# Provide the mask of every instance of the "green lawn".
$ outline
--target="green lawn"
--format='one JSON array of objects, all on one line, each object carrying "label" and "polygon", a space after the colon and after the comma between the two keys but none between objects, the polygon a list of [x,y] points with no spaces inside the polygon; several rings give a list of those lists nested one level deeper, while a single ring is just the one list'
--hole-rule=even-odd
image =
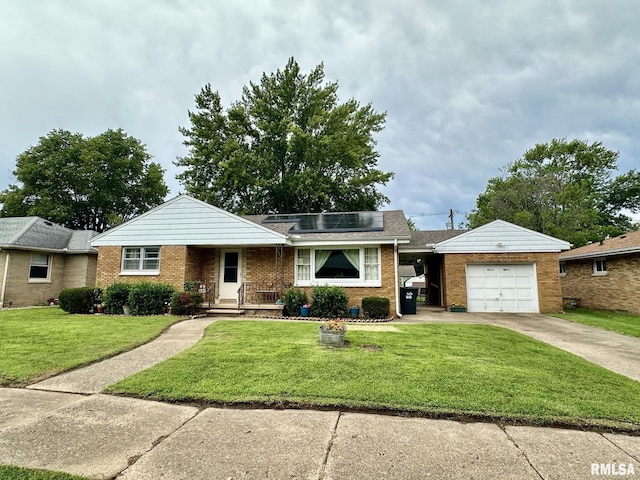
[{"label": "green lawn", "polygon": [[503,421],[517,420],[533,423],[609,426],[640,431],[640,383],[615,374],[568,353],[506,329],[481,325],[435,324],[395,325],[397,332],[349,330],[347,334],[348,347],[332,348],[318,345],[317,323],[255,321],[220,321],[209,326],[203,340],[178,356],[111,386],[111,391],[161,400],[195,402],[227,405],[252,404],[409,411],[425,415],[464,415]]},{"label": "green lawn", "polygon": [[80,477],[71,475],[64,473],[55,472],[22,468],[11,466],[0,466],[0,480],[89,480],[85,477]]},{"label": "green lawn", "polygon": [[616,312],[579,309],[569,310],[562,314],[551,315],[559,318],[600,328],[635,337],[640,337],[640,316]]},{"label": "green lawn", "polygon": [[176,322],[179,318],[169,316],[133,317],[98,315],[70,315],[57,308],[36,308],[32,309],[17,309],[0,311],[0,386],[17,385],[29,383],[63,371],[107,357],[141,344],[158,335],[170,324]]}]

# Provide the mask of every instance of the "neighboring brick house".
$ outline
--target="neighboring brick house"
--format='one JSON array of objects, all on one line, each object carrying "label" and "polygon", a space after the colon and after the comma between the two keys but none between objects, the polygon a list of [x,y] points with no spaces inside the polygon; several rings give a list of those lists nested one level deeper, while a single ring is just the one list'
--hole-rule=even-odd
[{"label": "neighboring brick house", "polygon": [[94,231],[79,231],[70,229],[38,217],[9,217],[0,219],[0,295],[0,306],[5,307],[31,306],[45,303],[52,298],[56,298],[62,289],[95,285],[97,251],[90,246],[90,239],[98,233]]},{"label": "neighboring brick house", "polygon": [[558,266],[558,253],[569,248],[569,243],[501,220],[497,220],[469,231],[451,230],[428,232],[414,232],[410,244],[401,246],[400,252],[405,258],[409,255],[419,258],[425,265],[428,287],[428,303],[449,306],[453,304],[466,306],[469,312],[495,312],[550,313],[563,311]]},{"label": "neighboring brick house", "polygon": [[376,296],[390,298],[392,315],[399,314],[400,270],[400,255],[424,261],[430,286],[428,300],[434,305],[468,304],[469,311],[554,312],[562,309],[558,268],[558,252],[569,248],[569,243],[501,221],[496,221],[471,231],[410,232],[403,211],[237,216],[184,194],[92,239],[92,245],[98,248],[97,285],[104,287],[116,282],[149,280],[169,283],[180,290],[186,281],[200,281],[210,303],[219,307],[231,305],[248,310],[269,308],[288,286],[296,286],[309,291],[316,285],[334,285],[346,288],[350,304],[360,304],[363,297]]},{"label": "neighboring brick house", "polygon": [[620,310],[640,314],[640,249],[640,231],[633,231],[617,237],[607,239],[564,252],[560,256],[560,264],[562,295],[566,301],[576,300],[580,307],[605,310]]},{"label": "neighboring brick house", "polygon": [[297,286],[310,292],[314,285],[337,285],[347,289],[350,304],[360,304],[363,297],[376,296],[389,298],[392,312],[396,312],[397,272],[397,244],[409,243],[410,233],[404,214],[400,211],[278,215],[256,215],[241,217],[185,195],[181,195],[93,239],[92,245],[98,248],[97,285],[105,287],[115,282],[148,280],[168,283],[180,290],[186,281],[200,281],[207,293],[207,301],[219,307],[234,304],[250,310],[269,308],[288,286]]}]

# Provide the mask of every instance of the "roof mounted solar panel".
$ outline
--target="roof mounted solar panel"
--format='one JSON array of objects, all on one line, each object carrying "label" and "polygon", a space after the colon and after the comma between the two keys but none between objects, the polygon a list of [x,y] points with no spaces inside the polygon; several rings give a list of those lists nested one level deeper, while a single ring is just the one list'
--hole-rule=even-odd
[{"label": "roof mounted solar panel", "polygon": [[384,231],[383,216],[383,212],[350,212],[348,213],[320,213],[302,214],[272,215],[265,218],[262,222],[263,224],[276,223],[294,223],[290,230],[293,233],[332,233],[353,232]]}]

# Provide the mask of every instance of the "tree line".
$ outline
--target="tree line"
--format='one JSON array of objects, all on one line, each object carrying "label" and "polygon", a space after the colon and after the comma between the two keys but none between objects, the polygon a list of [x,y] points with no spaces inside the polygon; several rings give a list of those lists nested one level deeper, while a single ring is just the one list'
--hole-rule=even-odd
[{"label": "tree line", "polygon": [[[218,92],[208,83],[195,96],[195,109],[188,112],[190,125],[179,128],[189,153],[173,162],[184,170],[176,176],[188,194],[236,214],[263,214],[338,211],[376,210],[390,201],[378,190],[392,179],[394,174],[380,170],[374,135],[383,129],[387,115],[353,99],[339,102],[337,82],[325,82],[323,63],[304,75],[295,59],[290,58],[283,70],[261,76],[260,81],[244,87],[240,98],[225,109]],[[0,216],[39,216],[74,229],[91,229],[102,232],[163,202],[168,192],[162,167],[152,160],[144,144],[119,128],[91,137],[59,129],[50,132],[18,156],[13,174],[17,182],[0,193]],[[475,209],[466,217],[471,229],[498,218],[580,245],[637,228],[623,211],[640,212],[640,173],[633,170],[616,176],[618,153],[605,148],[600,142],[589,143],[579,140],[553,139],[549,143],[536,145],[515,162],[503,167],[501,175],[489,179],[486,190],[478,196]]]}]

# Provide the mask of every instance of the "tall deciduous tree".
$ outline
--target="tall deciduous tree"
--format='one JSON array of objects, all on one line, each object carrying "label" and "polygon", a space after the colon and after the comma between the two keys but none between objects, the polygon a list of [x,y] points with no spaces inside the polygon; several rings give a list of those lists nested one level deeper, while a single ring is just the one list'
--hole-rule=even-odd
[{"label": "tall deciduous tree", "polygon": [[189,193],[203,200],[236,213],[285,213],[331,211],[375,210],[389,200],[376,189],[385,184],[394,176],[376,168],[379,155],[375,149],[374,133],[382,130],[386,114],[376,112],[369,103],[362,107],[354,98],[339,104],[337,96],[338,83],[325,83],[322,63],[305,76],[292,57],[282,72],[262,76],[260,83],[244,87],[241,99],[224,110],[218,93],[207,83],[195,97],[196,110],[188,113],[192,127],[179,129],[186,138],[184,143],[189,149],[189,155],[178,159],[175,164],[186,169],[177,177]]},{"label": "tall deciduous tree", "polygon": [[589,242],[603,239],[609,235],[617,235],[634,228],[630,218],[622,213],[622,208],[635,212],[640,212],[640,173],[633,170],[616,178],[618,153],[604,147],[601,142],[588,143],[580,140],[553,139],[550,143],[537,145],[525,153],[522,158],[504,168],[503,175],[489,179],[486,191],[477,197],[476,208],[467,217],[471,229],[499,218],[570,242],[575,246],[581,246]]},{"label": "tall deciduous tree", "polygon": [[22,186],[12,185],[0,194],[0,200],[3,204],[1,216],[39,216],[71,228],[82,229],[92,229],[101,232],[116,224],[129,219],[161,203],[168,192],[160,165],[150,161],[151,157],[139,139],[128,136],[122,129],[107,131],[94,137],[85,138],[80,134],[62,130],[54,130],[40,139],[38,144],[31,147],[17,157],[16,168],[13,173]]}]

